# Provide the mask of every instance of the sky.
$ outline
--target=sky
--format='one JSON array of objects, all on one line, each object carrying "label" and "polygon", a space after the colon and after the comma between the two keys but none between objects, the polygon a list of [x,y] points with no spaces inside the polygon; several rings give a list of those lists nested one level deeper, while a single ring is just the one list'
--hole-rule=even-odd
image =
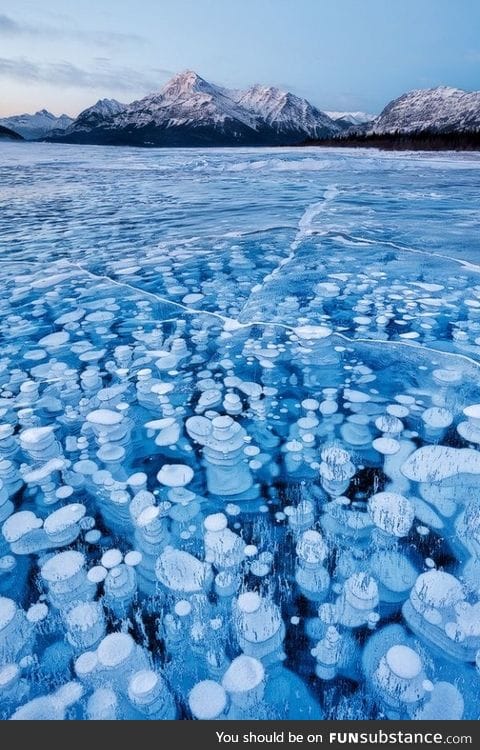
[{"label": "sky", "polygon": [[239,88],[256,83],[276,85],[305,97],[324,110],[359,110],[376,114],[393,98],[411,89],[447,85],[470,90],[480,90],[480,0],[41,0],[0,0],[0,117],[46,108],[56,114],[64,112],[73,116],[102,97],[128,102],[157,90],[175,73],[189,68],[213,83]]}]

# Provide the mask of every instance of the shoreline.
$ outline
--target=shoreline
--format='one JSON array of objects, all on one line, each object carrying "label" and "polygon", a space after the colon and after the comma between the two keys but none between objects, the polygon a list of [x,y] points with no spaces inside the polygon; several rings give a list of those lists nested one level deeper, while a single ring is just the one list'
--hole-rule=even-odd
[{"label": "shoreline", "polygon": [[327,139],[312,139],[296,144],[300,147],[351,148],[375,148],[383,150],[400,151],[480,151],[480,131],[454,132],[423,131],[416,133],[370,134],[352,134],[347,136]]}]

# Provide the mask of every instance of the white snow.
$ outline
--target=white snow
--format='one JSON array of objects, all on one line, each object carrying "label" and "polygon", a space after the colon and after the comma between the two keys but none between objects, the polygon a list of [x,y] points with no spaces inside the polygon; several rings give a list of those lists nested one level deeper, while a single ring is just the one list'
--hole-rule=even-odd
[{"label": "white snow", "polygon": [[454,130],[480,130],[480,91],[469,92],[445,86],[441,86],[436,88],[415,90],[406,93],[389,103],[372,124],[372,132],[379,133],[420,131],[430,129],[443,131]]},{"label": "white snow", "polygon": [[372,121],[375,119],[376,115],[371,114],[360,111],[331,111],[325,110],[325,114],[335,121],[340,120],[353,125],[358,125]]},{"label": "white snow", "polygon": [[104,120],[108,120],[123,111],[127,105],[121,103],[114,99],[110,99],[104,98],[99,100],[93,105],[83,110],[73,122],[69,126],[66,131],[67,133],[88,130]]},{"label": "white snow", "polygon": [[204,126],[213,127],[221,131],[229,127],[234,134],[235,129],[253,133],[267,131],[271,133],[298,133],[298,137],[318,137],[325,134],[330,135],[341,132],[342,128],[324,113],[305,100],[289,92],[270,86],[255,85],[245,90],[230,90],[208,82],[190,69],[175,75],[160,91],[124,106],[113,100],[101,100],[92,107],[83,111],[68,129],[66,133],[72,133],[91,130],[99,125],[110,129],[137,128],[154,125],[167,130],[184,126]]},{"label": "white snow", "polygon": [[235,101],[247,110],[256,114],[270,125],[275,127],[279,131],[286,131],[300,128],[307,135],[311,137],[321,136],[327,129],[332,134],[340,130],[326,113],[317,109],[306,100],[295,95],[272,86],[256,85],[244,91],[230,92]]},{"label": "white snow", "polygon": [[76,659],[75,664],[75,672],[79,677],[83,677],[91,674],[97,666],[99,661],[97,651],[88,651],[83,653]]},{"label": "white snow", "polygon": [[64,131],[73,121],[74,119],[65,114],[58,116],[54,115],[45,108],[33,114],[24,113],[24,114],[5,117],[0,119],[0,125],[9,128],[23,136],[27,140],[31,140],[43,137],[49,135],[54,131]]}]

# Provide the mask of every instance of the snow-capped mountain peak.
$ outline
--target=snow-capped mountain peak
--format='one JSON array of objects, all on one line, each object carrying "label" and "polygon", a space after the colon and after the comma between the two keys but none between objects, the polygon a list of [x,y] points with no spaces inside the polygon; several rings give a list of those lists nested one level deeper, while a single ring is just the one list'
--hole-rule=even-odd
[{"label": "snow-capped mountain peak", "polygon": [[134,102],[125,109],[116,120],[117,124],[138,127],[153,124],[157,126],[174,127],[185,125],[200,127],[208,123],[216,127],[222,127],[226,121],[237,122],[243,127],[256,128],[256,122],[254,116],[235,102],[229,95],[227,90],[210,83],[190,69],[176,75],[164,85],[160,92],[149,95],[140,100]]},{"label": "snow-capped mountain peak", "polygon": [[25,113],[20,115],[13,116],[0,119],[0,125],[9,128],[18,133],[28,140],[32,140],[49,135],[54,131],[65,131],[73,121],[74,119],[64,114],[57,117],[46,109],[42,109],[32,114]]},{"label": "snow-capped mountain peak", "polygon": [[114,99],[103,98],[98,100],[94,105],[82,111],[78,117],[81,117],[87,114],[97,114],[108,117],[117,114],[125,109],[126,105]]},{"label": "snow-capped mountain peak", "polygon": [[402,95],[389,103],[374,122],[372,127],[373,132],[381,134],[391,132],[412,132],[429,130],[441,132],[476,130],[480,130],[480,91],[470,92],[447,86],[441,86],[434,88],[413,90]]},{"label": "snow-capped mountain peak", "polygon": [[67,138],[78,142],[137,143],[144,145],[268,145],[296,143],[312,138],[335,135],[342,130],[329,117],[302,98],[273,86],[256,85],[244,91],[231,90],[209,82],[192,70],[187,70],[173,76],[160,91],[148,95],[126,106],[110,100],[100,100],[97,104],[81,113],[66,134]]},{"label": "snow-capped mountain peak", "polygon": [[362,111],[324,111],[328,116],[335,121],[341,121],[348,124],[359,125],[375,120],[376,115],[367,113]]},{"label": "snow-capped mountain peak", "polygon": [[186,70],[177,74],[166,83],[161,90],[161,95],[170,98],[186,95],[201,91],[208,91],[214,87],[210,84],[193,70]]},{"label": "snow-capped mountain peak", "polygon": [[126,109],[126,105],[114,99],[103,98],[98,100],[95,104],[83,110],[68,129],[67,133],[82,131],[87,131],[98,126]]},{"label": "snow-capped mountain peak", "polygon": [[267,123],[279,132],[286,132],[301,129],[306,136],[317,137],[327,133],[331,135],[340,130],[330,118],[307,101],[290,92],[282,90],[276,87],[257,84],[243,91],[232,92],[238,104],[254,112]]},{"label": "snow-capped mountain peak", "polygon": [[287,93],[273,86],[265,86],[257,84],[244,91],[232,92],[234,99],[241,105],[261,116],[266,120],[279,112],[285,106],[287,98]]}]

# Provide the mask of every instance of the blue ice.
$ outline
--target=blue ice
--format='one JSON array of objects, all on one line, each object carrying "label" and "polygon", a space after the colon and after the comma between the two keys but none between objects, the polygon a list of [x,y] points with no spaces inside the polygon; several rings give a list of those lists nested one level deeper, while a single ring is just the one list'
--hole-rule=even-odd
[{"label": "blue ice", "polygon": [[302,149],[146,150],[3,143],[0,152],[0,234],[2,246],[0,397],[0,715],[4,719],[478,719],[480,650],[480,301],[478,155],[401,153]]}]

